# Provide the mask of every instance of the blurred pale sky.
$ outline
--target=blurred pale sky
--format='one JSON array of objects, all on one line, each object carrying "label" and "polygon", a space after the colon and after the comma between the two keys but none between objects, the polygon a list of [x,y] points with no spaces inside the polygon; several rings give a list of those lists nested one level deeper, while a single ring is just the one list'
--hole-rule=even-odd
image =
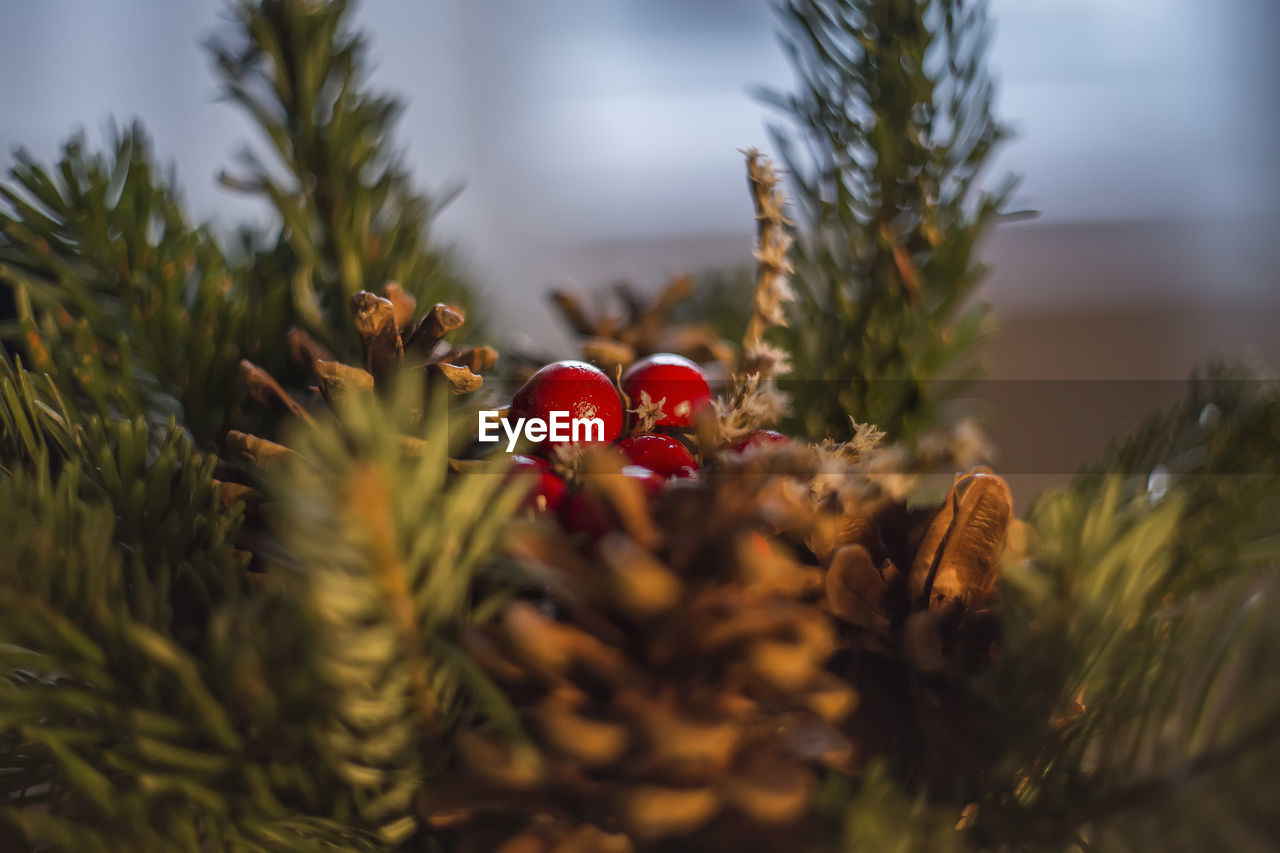
[{"label": "blurred pale sky", "polygon": [[[524,317],[550,279],[564,276],[606,277],[630,273],[653,279],[681,267],[748,256],[751,224],[738,147],[768,147],[764,126],[771,114],[747,94],[751,86],[789,83],[767,0],[369,0],[357,18],[372,34],[376,84],[399,92],[409,103],[399,135],[420,180],[427,188],[462,179],[468,186],[441,223],[515,317]],[[1277,222],[1276,101],[1279,95],[1270,54],[1277,32],[1274,0],[994,0],[997,35],[991,62],[1001,81],[1001,111],[1020,136],[1002,155],[1003,166],[1025,174],[1021,200],[1043,213],[1035,227],[1158,221],[1188,222],[1198,244],[1183,282],[1151,283],[1132,276],[1135,298],[1159,286],[1218,295],[1272,292],[1274,276],[1258,279],[1266,264],[1246,258]],[[8,2],[0,37],[0,151],[23,143],[44,158],[78,125],[96,132],[107,116],[144,119],[163,158],[173,158],[194,211],[225,223],[266,214],[215,186],[213,178],[252,133],[242,116],[214,100],[215,85],[205,53],[196,45],[219,24],[221,0],[101,2],[94,0]],[[1077,288],[1042,279],[1012,283],[996,276],[996,299],[1052,304],[1083,298],[1117,298],[1115,285],[1084,281]]]}]

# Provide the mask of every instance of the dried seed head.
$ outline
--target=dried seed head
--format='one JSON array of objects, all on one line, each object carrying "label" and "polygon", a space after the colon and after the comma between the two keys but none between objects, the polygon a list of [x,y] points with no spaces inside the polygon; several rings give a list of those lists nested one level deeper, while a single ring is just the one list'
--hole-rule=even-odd
[{"label": "dried seed head", "polygon": [[635,431],[642,433],[652,432],[659,421],[666,417],[664,406],[666,401],[665,397],[652,401],[648,392],[641,390],[639,400],[635,402],[635,408],[626,410],[635,417]]}]

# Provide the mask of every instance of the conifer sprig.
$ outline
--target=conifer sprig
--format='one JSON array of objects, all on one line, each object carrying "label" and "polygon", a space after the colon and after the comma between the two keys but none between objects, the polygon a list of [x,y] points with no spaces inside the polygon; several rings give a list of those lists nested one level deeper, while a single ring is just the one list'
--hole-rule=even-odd
[{"label": "conifer sprig", "polygon": [[982,336],[984,311],[966,303],[984,271],[976,256],[979,241],[1003,209],[1014,185],[1009,179],[988,194],[977,183],[993,149],[1006,135],[994,116],[994,86],[984,64],[989,31],[983,0],[884,2],[877,0],[787,0],[780,8],[783,45],[800,83],[794,93],[764,92],[761,97],[784,113],[786,125],[770,129],[793,184],[797,227],[793,264],[799,297],[790,344],[798,425],[813,438],[848,439],[850,418],[875,424],[905,442],[946,419],[939,407],[956,394],[958,382],[974,375],[973,349]]},{"label": "conifer sprig", "polygon": [[[298,429],[289,462],[274,479],[273,496],[281,510],[282,541],[300,581],[294,590],[318,630],[307,653],[315,682],[310,686],[331,700],[318,729],[318,751],[357,795],[360,813],[388,841],[401,841],[414,831],[413,800],[425,776],[439,771],[451,748],[445,738],[461,713],[476,712],[497,718],[511,716],[499,694],[482,682],[457,649],[458,637],[475,612],[493,610],[480,593],[479,570],[501,544],[504,528],[522,495],[503,478],[504,458],[449,481],[449,409],[440,398],[424,408],[419,387],[408,377],[385,408],[371,395],[355,395],[340,404],[338,422]],[[407,444],[402,439],[425,411],[429,412],[423,440]],[[503,596],[502,585],[488,585],[494,595]],[[499,705],[486,708],[480,697]]]},{"label": "conifer sprig", "polygon": [[105,151],[90,153],[83,135],[71,138],[58,161],[45,167],[20,150],[0,194],[0,285],[17,289],[18,324],[3,330],[5,339],[21,348],[30,366],[53,377],[63,391],[104,418],[145,416],[160,426],[172,416],[202,441],[221,435],[240,400],[236,364],[243,354],[272,365],[282,360],[284,345],[272,335],[287,318],[287,292],[277,288],[250,289],[236,274],[207,230],[187,219],[174,176],[157,165],[147,135],[138,124],[122,130],[109,128]]},{"label": "conifer sprig", "polygon": [[1240,367],[1214,366],[1194,378],[1182,403],[1154,415],[1130,437],[1118,443],[1068,488],[1041,498],[1028,516],[1039,542],[1037,559],[1005,567],[1004,642],[1008,650],[981,691],[990,697],[991,742],[1001,755],[975,831],[984,843],[1083,844],[1115,849],[1147,849],[1189,842],[1202,849],[1255,844],[1275,834],[1276,822],[1264,803],[1274,792],[1280,760],[1280,684],[1269,674],[1280,640],[1273,614],[1280,602],[1280,516],[1268,509],[1280,501],[1280,472],[1276,471],[1278,388]]},{"label": "conifer sprig", "polygon": [[502,596],[501,584],[476,584],[478,567],[489,563],[518,497],[499,472],[448,478],[449,416],[441,406],[410,456],[398,436],[423,408],[403,394],[387,407],[366,396],[343,405],[343,421],[309,429],[270,493],[282,519],[280,561],[252,579],[234,545],[242,508],[221,504],[210,475],[212,466],[172,424],[156,450],[149,448],[146,421],[109,421],[78,414],[58,400],[56,386],[0,361],[0,598],[6,606],[0,638],[0,823],[20,828],[30,842],[90,849],[380,849],[413,833],[414,794],[449,756],[447,733],[463,712],[510,719],[501,697],[459,650],[457,636],[489,594]]},{"label": "conifer sprig", "polygon": [[418,191],[392,139],[392,130],[404,107],[398,99],[368,88],[368,42],[349,22],[355,3],[300,0],[236,0],[232,5],[233,27],[208,43],[226,98],[244,109],[270,142],[270,160],[247,148],[241,155],[241,173],[224,172],[223,184],[262,197],[281,218],[264,251],[255,252],[250,278],[261,283],[287,282],[302,326],[345,359],[360,351],[354,333],[345,334],[348,299],[361,290],[379,291],[387,282],[397,282],[422,304],[466,300],[460,274],[448,251],[428,239],[430,223],[450,193],[434,199]]}]

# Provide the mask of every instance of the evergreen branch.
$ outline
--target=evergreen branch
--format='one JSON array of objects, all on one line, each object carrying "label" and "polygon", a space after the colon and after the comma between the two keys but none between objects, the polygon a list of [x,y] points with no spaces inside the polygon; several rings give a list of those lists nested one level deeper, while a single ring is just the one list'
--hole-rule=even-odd
[{"label": "evergreen branch", "polygon": [[[230,545],[239,522],[238,513],[215,511],[216,501],[210,477],[212,462],[198,456],[184,434],[172,422],[156,439],[145,419],[106,421],[95,415],[84,418],[65,402],[48,376],[40,380],[5,359],[0,360],[0,471],[12,478],[33,477],[48,490],[54,482],[75,483],[77,498],[111,507],[116,535],[140,567],[147,567],[149,583],[175,594],[173,600],[147,600],[139,588],[132,601],[153,608],[148,624],[166,614],[179,619],[201,615],[193,610],[170,611],[177,602],[205,613],[210,602],[227,593],[226,581],[241,563]],[[211,561],[206,568],[196,569],[191,556]]]},{"label": "evergreen branch", "polygon": [[1280,736],[1280,721],[1274,718],[1218,749],[1200,754],[1183,766],[1177,774],[1163,774],[1150,776],[1127,783],[1121,787],[1107,791],[1103,797],[1095,796],[1097,811],[1093,812],[1087,807],[1080,809],[1093,825],[1105,825],[1107,822],[1145,808],[1167,809],[1170,798],[1182,789],[1203,783],[1205,778],[1238,765],[1242,761],[1264,750],[1274,751]]},{"label": "evergreen branch", "polygon": [[87,154],[82,135],[66,143],[61,160],[46,169],[21,150],[0,193],[8,209],[0,209],[0,284],[16,289],[19,325],[4,330],[6,339],[22,346],[32,367],[51,375],[61,389],[105,418],[146,416],[158,424],[176,416],[199,440],[220,436],[240,400],[235,365],[244,354],[274,366],[283,357],[283,343],[273,348],[265,331],[286,322],[280,288],[250,291],[234,276],[219,248],[204,229],[187,222],[172,175],[161,175],[145,133],[136,125],[124,131],[110,129],[106,152]]},{"label": "evergreen branch", "polygon": [[[36,841],[114,850],[141,844],[157,849],[202,849],[215,842],[242,849],[375,849],[414,832],[413,801],[425,773],[438,772],[449,751],[443,732],[464,711],[513,720],[499,693],[481,691],[451,639],[470,616],[477,570],[489,557],[519,497],[496,472],[474,473],[447,483],[447,409],[437,406],[424,443],[402,443],[399,428],[418,419],[421,405],[404,396],[385,413],[372,398],[349,401],[342,422],[313,428],[276,481],[296,574],[279,565],[249,596],[241,558],[232,549],[240,510],[218,507],[209,466],[172,427],[158,452],[148,451],[146,423],[86,421],[39,393],[28,375],[5,363],[0,385],[0,596],[12,607],[0,629],[0,819]],[[425,689],[431,725],[423,727]]]},{"label": "evergreen branch", "polygon": [[1273,799],[1280,760],[1279,693],[1268,673],[1280,645],[1280,635],[1265,615],[1278,604],[1275,574],[1256,582],[1237,584],[1181,613],[1152,620],[1149,631],[1140,626],[1125,644],[1131,652],[1145,645],[1151,649],[1085,687],[1091,698],[1055,748],[1047,744],[1042,761],[1026,780],[1017,803],[987,809],[979,835],[988,843],[1009,841],[1062,847],[1074,840],[1121,850],[1176,847],[1188,828],[1201,834],[1200,846],[1220,847],[1232,836],[1272,837],[1276,827],[1268,805]]},{"label": "evergreen branch", "polygon": [[[520,499],[495,469],[469,473],[449,483],[447,406],[437,399],[429,408],[425,443],[401,440],[425,409],[410,375],[385,409],[371,396],[350,397],[341,404],[337,422],[299,432],[292,457],[272,489],[281,508],[284,542],[298,570],[297,596],[319,629],[307,657],[331,702],[320,725],[318,752],[358,795],[360,813],[389,842],[399,842],[416,830],[412,802],[424,776],[439,772],[450,750],[445,734],[470,705],[459,689],[472,677],[457,655],[447,651],[471,616],[478,571],[501,539],[501,530]],[[510,719],[509,708],[477,711]],[[502,702],[497,693],[475,697]]]},{"label": "evergreen branch", "polygon": [[346,315],[349,298],[360,290],[378,290],[388,282],[397,282],[422,303],[466,300],[461,278],[448,251],[428,239],[429,224],[448,198],[433,199],[415,190],[401,156],[388,140],[403,107],[397,99],[367,90],[367,40],[348,26],[354,4],[340,0],[318,3],[307,0],[233,0],[233,30],[207,43],[223,85],[224,96],[245,110],[270,141],[273,154],[284,174],[248,151],[241,157],[244,175],[223,174],[223,184],[266,198],[282,219],[269,252],[254,251],[252,276],[259,280],[285,269],[292,271],[293,303],[305,327],[347,361],[359,352],[357,337],[334,332],[349,327]]},{"label": "evergreen branch", "polygon": [[959,811],[953,814],[944,806],[933,805],[923,798],[908,794],[881,763],[872,763],[850,791],[851,781],[840,779],[830,792],[832,801],[839,804],[842,820],[840,849],[850,853],[892,851],[899,853],[941,853],[964,850],[962,835],[956,831],[956,823],[962,819]]},{"label": "evergreen branch", "polygon": [[0,332],[22,348],[30,365],[51,375],[77,405],[86,405],[103,418],[146,416],[158,425],[174,417],[200,441],[219,441],[231,421],[247,427],[237,363],[246,357],[276,375],[290,378],[282,329],[301,324],[348,356],[359,350],[354,331],[335,343],[333,329],[347,329],[347,298],[370,281],[376,286],[394,280],[429,303],[460,288],[446,251],[428,244],[426,229],[440,205],[414,191],[398,154],[388,148],[389,129],[400,109],[398,102],[363,91],[364,40],[347,32],[348,3],[271,0],[260,4],[247,0],[236,5],[238,32],[211,46],[230,96],[257,118],[293,179],[292,186],[277,179],[278,170],[246,154],[249,177],[227,181],[268,197],[282,217],[274,248],[264,253],[251,230],[241,231],[242,262],[231,262],[206,229],[188,221],[171,171],[161,174],[141,127],[110,131],[105,152],[88,154],[82,135],[69,140],[59,161],[46,168],[19,150],[7,185],[0,186],[0,284],[15,289],[19,323]]},{"label": "evergreen branch", "polygon": [[364,528],[371,547],[375,573],[383,588],[391,621],[395,628],[401,650],[407,661],[413,701],[424,733],[429,736],[438,733],[438,713],[435,699],[431,692],[429,671],[418,626],[411,590],[406,579],[406,572],[394,548],[396,537],[390,503],[391,491],[376,469],[365,467],[352,472],[348,500],[343,512],[353,523]]},{"label": "evergreen branch", "polygon": [[[1039,500],[1029,517],[1041,540],[1034,563],[1011,565],[1006,574],[1005,643],[1018,652],[1004,659],[978,693],[1003,699],[991,712],[991,741],[997,749],[1007,792],[985,803],[978,836],[991,843],[1011,842],[1061,846],[1076,842],[1132,849],[1179,842],[1187,830],[1212,846],[1274,836],[1275,822],[1262,802],[1272,800],[1280,766],[1280,691],[1268,672],[1280,647],[1280,632],[1267,614],[1277,606],[1277,515],[1266,510],[1280,498],[1280,478],[1274,470],[1276,389],[1236,369],[1218,367],[1193,380],[1186,401],[1152,418],[1129,439],[1118,444],[1069,488]],[[1148,464],[1159,470],[1153,479],[1142,472]]]},{"label": "evergreen branch", "polygon": [[794,93],[764,92],[761,98],[784,112],[790,128],[772,128],[774,139],[794,186],[798,224],[794,259],[799,300],[790,345],[797,379],[788,386],[795,397],[798,425],[813,438],[849,439],[850,420],[875,423],[899,440],[910,441],[945,417],[943,406],[974,371],[972,352],[982,335],[984,309],[965,307],[984,270],[976,259],[977,246],[1003,208],[1014,186],[1009,180],[989,194],[978,192],[977,179],[1004,131],[992,116],[994,86],[985,71],[986,15],[982,0],[931,0],[890,4],[873,0],[789,0],[780,7],[783,45],[800,82]]},{"label": "evergreen branch", "polygon": [[[240,511],[220,509],[210,478],[211,462],[198,457],[174,426],[151,448],[146,422],[82,420],[48,389],[5,361],[0,368],[0,597],[9,607],[0,626],[0,821],[18,828],[32,842],[93,849],[200,849],[211,841],[243,849],[369,849],[361,831],[330,819],[343,788],[316,776],[308,742],[292,734],[323,699],[306,687],[306,703],[289,703],[288,690],[273,690],[255,675],[254,660],[264,649],[287,650],[296,664],[295,642],[306,642],[307,628],[281,612],[287,602],[243,597],[242,561],[232,548]],[[268,629],[261,617],[268,607],[276,612]]]},{"label": "evergreen branch", "polygon": [[[230,546],[238,516],[218,511],[206,462],[199,461],[174,429],[154,457],[147,452],[145,422],[74,423],[69,412],[38,397],[28,377],[5,362],[0,380],[0,441],[6,472],[0,479],[0,597],[14,608],[0,624],[0,800],[4,818],[25,829],[33,840],[87,843],[105,849],[166,838],[172,843],[194,829],[193,813],[212,820],[226,808],[222,792],[242,742],[224,709],[209,690],[209,674],[197,660],[213,612],[237,595],[240,562]],[[246,796],[257,795],[261,786],[241,782]],[[32,800],[44,806],[38,813],[29,809]]]},{"label": "evergreen branch", "polygon": [[1275,456],[1275,424],[1280,421],[1280,386],[1255,367],[1244,363],[1211,362],[1194,373],[1182,401],[1147,418],[1133,433],[1114,442],[1101,458],[1083,472],[1079,489],[1106,472],[1125,473],[1128,494],[1155,494],[1162,488],[1176,486],[1189,501],[1174,542],[1177,593],[1229,581],[1232,574],[1268,568],[1280,562],[1280,460]]}]

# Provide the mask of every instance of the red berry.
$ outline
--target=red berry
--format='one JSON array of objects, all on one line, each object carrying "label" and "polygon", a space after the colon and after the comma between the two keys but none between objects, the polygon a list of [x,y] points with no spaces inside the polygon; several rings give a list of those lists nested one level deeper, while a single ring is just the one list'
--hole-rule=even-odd
[{"label": "red berry", "polygon": [[639,481],[644,490],[646,497],[652,499],[662,490],[665,480],[651,469],[638,464],[633,464],[622,467],[622,474]]},{"label": "red berry", "polygon": [[613,529],[613,520],[607,509],[596,497],[585,492],[578,492],[568,499],[561,514],[563,528],[572,533],[585,533],[591,541],[598,541]]},{"label": "red berry", "polygon": [[[562,514],[562,522],[567,531],[585,533],[593,541],[598,541],[615,528],[613,515],[600,497],[585,489],[579,491],[566,501]],[[647,497],[651,499],[661,491],[665,480],[650,470],[640,465],[627,465],[622,468],[622,475],[639,480]],[[601,476],[619,476],[608,474]]]},{"label": "red berry", "polygon": [[784,434],[773,430],[757,430],[745,435],[730,445],[730,449],[741,454],[775,444],[787,443],[792,440]]},{"label": "red berry", "polygon": [[544,460],[517,454],[512,456],[512,476],[526,475],[532,481],[523,506],[539,511],[557,512],[564,502],[567,489],[565,482],[552,471],[549,463]]},{"label": "red berry", "polygon": [[[553,412],[567,412],[569,420],[588,419],[600,419],[603,423],[603,443],[611,443],[621,434],[624,418],[624,410],[619,395],[607,375],[597,368],[582,361],[568,360],[548,364],[536,372],[514,395],[510,412],[510,418],[537,418],[550,423]],[[588,430],[591,439],[580,443],[596,443],[598,431]],[[545,448],[564,442],[553,442],[548,439],[539,444]]]},{"label": "red berry", "polygon": [[648,356],[633,363],[622,374],[621,385],[633,408],[640,405],[643,392],[653,403],[665,398],[662,408],[664,416],[655,422],[656,426],[688,427],[697,411],[710,403],[711,392],[704,373],[696,363],[679,355],[665,353]]},{"label": "red berry", "polygon": [[692,453],[678,440],[670,436],[659,434],[641,434],[624,439],[618,444],[618,448],[635,464],[646,467],[662,477],[688,477],[694,475],[699,467]]}]

